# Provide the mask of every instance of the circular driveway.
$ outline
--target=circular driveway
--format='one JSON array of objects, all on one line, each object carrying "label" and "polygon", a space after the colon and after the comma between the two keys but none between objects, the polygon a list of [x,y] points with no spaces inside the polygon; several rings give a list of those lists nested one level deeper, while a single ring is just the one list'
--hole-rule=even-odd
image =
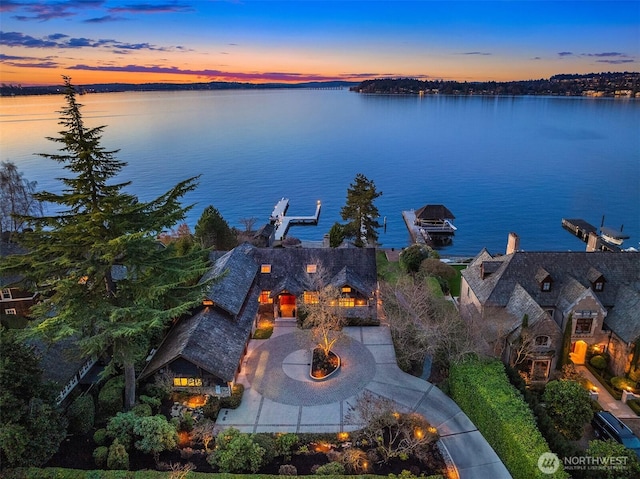
[{"label": "circular driveway", "polygon": [[372,380],[376,371],[375,359],[369,350],[361,343],[346,336],[341,337],[332,349],[341,359],[341,368],[329,378],[323,381],[314,381],[309,376],[311,351],[315,344],[308,331],[295,331],[295,332],[273,337],[255,349],[247,360],[247,378],[253,388],[263,396],[276,402],[296,406],[312,406],[339,402],[357,394]]}]

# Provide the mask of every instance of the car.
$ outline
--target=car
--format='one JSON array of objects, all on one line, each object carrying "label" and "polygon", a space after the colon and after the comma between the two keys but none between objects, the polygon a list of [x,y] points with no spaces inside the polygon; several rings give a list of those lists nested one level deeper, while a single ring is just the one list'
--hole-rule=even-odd
[{"label": "car", "polygon": [[604,440],[611,439],[620,443],[626,447],[634,451],[640,459],[640,439],[635,435],[631,429],[609,411],[600,411],[595,413],[591,422],[596,438]]}]

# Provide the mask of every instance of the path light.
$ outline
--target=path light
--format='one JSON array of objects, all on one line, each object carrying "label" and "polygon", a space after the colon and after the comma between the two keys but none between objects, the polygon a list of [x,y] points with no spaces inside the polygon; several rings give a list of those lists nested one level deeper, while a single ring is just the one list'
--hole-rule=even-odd
[{"label": "path light", "polygon": [[421,439],[423,438],[424,434],[423,430],[420,428],[416,428],[414,432],[415,437],[420,440]]},{"label": "path light", "polygon": [[344,442],[348,440],[349,438],[349,433],[347,432],[341,432],[337,434],[337,437],[339,441]]},{"label": "path light", "polygon": [[437,429],[434,427],[432,426],[427,429],[430,434],[435,434],[437,433]]}]

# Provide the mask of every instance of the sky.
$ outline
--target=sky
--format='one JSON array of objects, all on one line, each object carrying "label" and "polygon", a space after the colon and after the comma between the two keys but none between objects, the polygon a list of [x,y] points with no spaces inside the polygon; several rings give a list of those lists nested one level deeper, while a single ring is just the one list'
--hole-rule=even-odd
[{"label": "sky", "polygon": [[359,1],[264,1],[163,0],[56,0],[52,1],[0,0],[0,83],[28,86],[61,84],[63,75],[71,77],[74,85],[121,82],[130,83],[235,81],[257,83],[343,80],[352,81],[384,77],[403,77],[465,81],[506,81],[548,78],[554,74],[614,71],[640,71],[640,0],[632,1],[482,1]]}]

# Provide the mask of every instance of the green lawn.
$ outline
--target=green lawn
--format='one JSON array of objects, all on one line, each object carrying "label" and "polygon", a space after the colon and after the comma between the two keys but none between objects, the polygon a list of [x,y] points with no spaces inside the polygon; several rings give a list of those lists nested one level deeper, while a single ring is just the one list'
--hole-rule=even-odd
[{"label": "green lawn", "polygon": [[465,264],[450,265],[459,272],[458,273],[457,276],[453,279],[449,281],[449,285],[451,293],[451,295],[455,297],[460,296],[461,280],[461,271],[466,269],[467,265]]},{"label": "green lawn", "polygon": [[376,252],[377,272],[378,278],[391,284],[395,283],[399,276],[405,273],[403,273],[400,267],[399,262],[389,262],[386,257],[385,253],[379,250]]}]

